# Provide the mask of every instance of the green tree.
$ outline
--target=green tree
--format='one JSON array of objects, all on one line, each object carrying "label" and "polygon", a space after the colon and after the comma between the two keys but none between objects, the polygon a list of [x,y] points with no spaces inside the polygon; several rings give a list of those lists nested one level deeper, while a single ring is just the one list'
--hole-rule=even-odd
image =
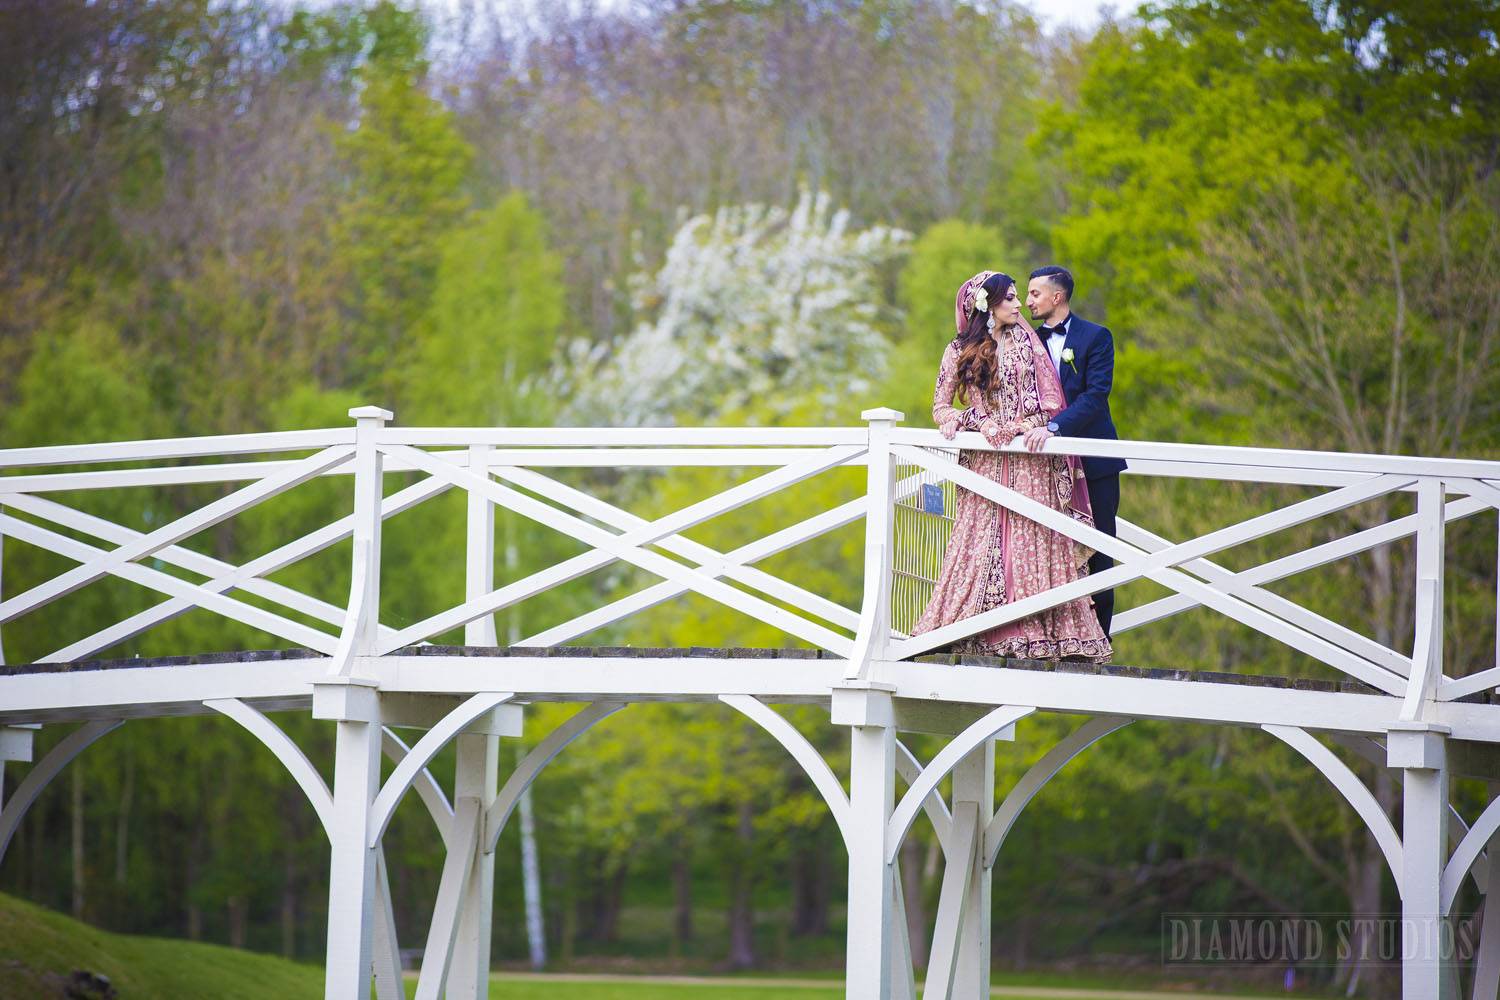
[{"label": "green tree", "polygon": [[544,394],[538,380],[550,365],[567,315],[561,258],[549,248],[544,220],[528,204],[524,195],[515,191],[439,238],[440,257],[430,309],[419,343],[414,350],[403,401],[411,404],[402,414],[410,423],[474,425],[539,424],[549,420],[557,401]]},{"label": "green tree", "polygon": [[898,300],[904,313],[904,333],[894,350],[883,400],[904,412],[908,425],[924,428],[931,425],[932,386],[943,350],[954,337],[953,300],[959,286],[976,272],[987,269],[1007,272],[1023,284],[1030,269],[1007,245],[998,228],[951,218],[932,225],[914,243],[899,277]]}]

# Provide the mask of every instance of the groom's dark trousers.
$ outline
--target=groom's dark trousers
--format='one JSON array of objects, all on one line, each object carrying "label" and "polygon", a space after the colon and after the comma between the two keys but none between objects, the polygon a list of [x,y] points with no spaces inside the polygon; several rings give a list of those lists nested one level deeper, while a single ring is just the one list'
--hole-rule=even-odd
[{"label": "groom's dark trousers", "polygon": [[[1095,526],[1099,530],[1111,536],[1116,535],[1116,518],[1120,497],[1119,474],[1113,474],[1087,480]],[[1113,589],[1107,589],[1093,594],[1095,609],[1105,635],[1110,635],[1113,606]],[[1096,551],[1088,562],[1090,575],[1096,575],[1113,567],[1114,561],[1109,555]]]},{"label": "groom's dark trousers", "polygon": [[[1062,350],[1071,350],[1070,361],[1060,365],[1059,374],[1068,407],[1055,418],[1058,433],[1068,436],[1102,439],[1118,439],[1109,409],[1109,395],[1112,385],[1114,358],[1112,335],[1108,329],[1074,314],[1068,318]],[[1127,464],[1118,458],[1088,457],[1083,462],[1095,525],[1102,532],[1114,536],[1120,496],[1119,474]],[[1110,634],[1113,606],[1113,590],[1103,590],[1093,595],[1096,612],[1106,636]],[[1097,551],[1089,561],[1090,575],[1102,572],[1115,565],[1111,557]]]}]

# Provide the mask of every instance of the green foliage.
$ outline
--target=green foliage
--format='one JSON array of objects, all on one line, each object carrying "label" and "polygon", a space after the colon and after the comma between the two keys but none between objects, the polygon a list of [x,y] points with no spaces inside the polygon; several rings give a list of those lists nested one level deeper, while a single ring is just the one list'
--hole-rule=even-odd
[{"label": "green foliage", "polygon": [[344,306],[355,316],[353,381],[389,391],[402,382],[401,366],[411,363],[411,342],[429,307],[441,258],[440,239],[462,216],[469,202],[463,188],[474,152],[458,131],[452,114],[425,92],[413,48],[421,43],[417,17],[387,3],[374,8],[369,26],[373,33],[368,66],[362,77],[359,121],[337,141],[353,172],[335,232],[351,275]]},{"label": "green foliage", "polygon": [[899,300],[905,319],[904,334],[893,350],[889,376],[882,397],[905,414],[907,424],[918,427],[931,426],[932,385],[943,350],[954,337],[953,299],[960,284],[981,270],[996,270],[1011,274],[1023,285],[1031,269],[1026,261],[1017,259],[997,228],[953,218],[931,225],[913,244],[898,281]]},{"label": "green foliage", "polygon": [[[1181,0],[1103,26],[1093,37],[1045,33],[1023,9],[964,3],[649,3],[627,15],[542,4],[525,44],[503,31],[432,67],[425,17],[395,2],[342,3],[282,13],[261,4],[65,2],[0,10],[0,131],[6,198],[0,209],[0,438],[3,447],[347,424],[349,406],[379,402],[409,424],[527,425],[689,421],[761,426],[852,422],[861,408],[894,404],[923,427],[957,283],[983,267],[1023,276],[1050,259],[1076,271],[1079,311],[1116,332],[1114,416],[1126,438],[1493,456],[1500,442],[1495,360],[1497,22],[1488,0],[1340,5],[1292,0]],[[1070,765],[1013,829],[996,873],[997,931],[1015,962],[1154,945],[1155,908],[1334,909],[1359,902],[1372,857],[1359,825],[1299,760],[1258,733],[1136,724]],[[839,948],[837,920],[798,939],[785,918],[787,893],[838,893],[842,857],[824,807],[780,748],[728,708],[633,705],[561,756],[536,787],[551,936],[565,951],[620,948],[589,915],[663,896],[676,875],[705,914],[691,956],[719,958],[724,900],[753,901],[758,945],[784,961]],[[272,759],[225,719],[131,722],[36,804],[2,872],[6,885],[63,907],[76,877],[85,917],[106,924],[314,955],[320,949],[326,853],[314,816]],[[387,522],[383,621],[399,628],[463,598],[466,502],[450,493]],[[1328,676],[1282,647],[1203,610],[1118,637],[1121,662]],[[1410,628],[1402,549],[1276,583],[1277,593],[1346,619],[1397,645]],[[1302,498],[1308,491],[1130,478],[1123,515],[1166,538],[1184,538]],[[233,563],[266,552],[349,512],[347,478],[311,482],[183,544]],[[783,645],[786,635],[695,596],[671,600],[579,641],[647,645]],[[1493,653],[1493,523],[1453,527],[1447,583],[1455,671]],[[11,662],[42,655],[162,599],[111,578],[3,628]],[[863,471],[824,474],[687,533],[723,552],[859,495]],[[700,468],[657,477],[563,470],[556,477],[643,517],[661,516],[757,474]],[[757,564],[829,600],[857,605],[862,525],[855,524]],[[615,565],[497,614],[501,641],[516,641],[655,581]],[[404,806],[388,839],[404,941],[415,942],[438,861],[429,824]],[[190,486],[159,491],[89,491],[52,499],[145,531],[227,492]],[[270,636],[194,611],[106,651],[110,656],[269,646]],[[578,552],[576,542],[504,512],[497,513],[497,586]],[[341,605],[350,585],[347,541],[275,574],[273,580]],[[1073,720],[1028,720],[997,762],[1003,789],[1046,751]],[[1235,566],[1406,511],[1398,502],[1227,554]],[[9,597],[73,564],[7,537],[3,580]],[[118,983],[144,995],[204,995],[195,953],[155,980],[122,968]],[[839,768],[845,748],[818,710],[781,707]],[[280,720],[316,762],[327,760],[328,728],[296,712]],[[73,950],[88,963],[156,946],[95,938]],[[246,961],[262,992],[318,988]],[[58,845],[75,819],[87,833],[80,869]],[[521,929],[501,917],[496,957],[519,955]],[[572,707],[530,706],[533,740]],[[517,879],[501,876],[502,915],[519,908]],[[1121,593],[1126,607],[1162,595],[1140,583]],[[52,932],[55,920],[27,913],[15,923]]]},{"label": "green foliage", "polygon": [[544,220],[528,204],[523,193],[513,192],[440,238],[440,258],[430,312],[419,344],[412,353],[403,417],[413,424],[501,425],[546,423],[558,402],[542,394],[536,380],[547,369],[567,315],[561,258],[548,247]]}]

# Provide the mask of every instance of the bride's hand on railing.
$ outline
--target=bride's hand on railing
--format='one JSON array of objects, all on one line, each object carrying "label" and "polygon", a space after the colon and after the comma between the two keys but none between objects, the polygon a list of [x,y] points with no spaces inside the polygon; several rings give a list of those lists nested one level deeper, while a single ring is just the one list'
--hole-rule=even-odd
[{"label": "bride's hand on railing", "polygon": [[989,444],[996,448],[1000,448],[1009,443],[1012,438],[1006,434],[1005,429],[992,419],[986,419],[980,425],[979,430]]},{"label": "bride's hand on railing", "polygon": [[948,440],[952,440],[956,435],[959,426],[959,422],[956,418],[943,421],[938,428],[943,437]]}]

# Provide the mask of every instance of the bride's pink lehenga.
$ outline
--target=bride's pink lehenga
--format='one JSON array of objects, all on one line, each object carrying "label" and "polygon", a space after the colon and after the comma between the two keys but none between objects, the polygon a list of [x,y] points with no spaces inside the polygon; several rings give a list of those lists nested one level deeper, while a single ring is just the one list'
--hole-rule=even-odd
[{"label": "bride's pink lehenga", "polygon": [[[957,486],[955,523],[932,597],[912,632],[919,635],[1084,577],[1090,549],[963,488]],[[950,343],[943,356],[934,394],[933,416],[938,425],[956,419],[960,430],[978,430],[986,418],[997,423],[1007,441],[1031,428],[1043,426],[1064,407],[1060,382],[1038,337],[1023,325],[1005,329],[997,338],[998,390],[964,408],[956,407],[958,349]],[[1113,652],[1087,596],[954,643],[951,651],[1021,658],[1073,658],[1106,663]],[[1092,527],[1086,484],[1079,462],[1061,456],[961,451],[959,464]]]}]

